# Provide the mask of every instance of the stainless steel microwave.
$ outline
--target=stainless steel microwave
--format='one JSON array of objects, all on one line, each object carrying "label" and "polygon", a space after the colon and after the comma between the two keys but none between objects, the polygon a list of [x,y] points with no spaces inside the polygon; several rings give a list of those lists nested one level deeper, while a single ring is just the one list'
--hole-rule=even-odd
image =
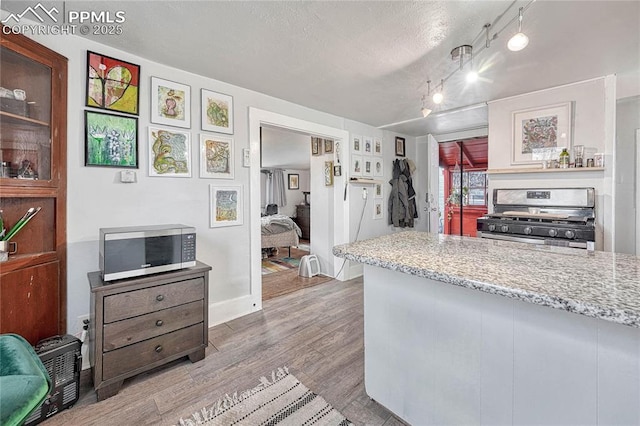
[{"label": "stainless steel microwave", "polygon": [[196,236],[194,227],[178,224],[164,225],[106,228],[100,228],[99,266],[104,281],[109,281],[175,270],[196,266]]}]

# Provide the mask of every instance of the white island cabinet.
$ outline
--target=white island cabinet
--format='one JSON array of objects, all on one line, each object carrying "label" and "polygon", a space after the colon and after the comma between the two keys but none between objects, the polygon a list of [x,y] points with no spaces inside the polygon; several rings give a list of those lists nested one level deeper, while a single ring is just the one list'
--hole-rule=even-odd
[{"label": "white island cabinet", "polygon": [[365,387],[369,396],[412,425],[640,425],[640,258],[628,255],[534,246],[508,242],[411,232],[400,232],[378,238],[335,247],[334,255],[364,264],[365,366]]}]

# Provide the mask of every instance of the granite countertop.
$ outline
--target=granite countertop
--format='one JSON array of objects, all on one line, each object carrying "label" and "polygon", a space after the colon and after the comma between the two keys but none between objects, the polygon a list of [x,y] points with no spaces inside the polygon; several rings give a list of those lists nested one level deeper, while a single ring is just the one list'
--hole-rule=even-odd
[{"label": "granite countertop", "polygon": [[512,298],[626,325],[640,328],[640,257],[615,253],[530,245],[513,242],[406,231],[344,245],[335,246],[332,251],[335,256],[358,262]]}]

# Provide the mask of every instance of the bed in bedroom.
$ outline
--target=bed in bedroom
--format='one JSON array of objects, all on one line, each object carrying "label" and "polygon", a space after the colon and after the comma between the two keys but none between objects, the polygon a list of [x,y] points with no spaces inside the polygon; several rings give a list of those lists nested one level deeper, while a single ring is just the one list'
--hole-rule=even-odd
[{"label": "bed in bedroom", "polygon": [[261,217],[261,246],[264,254],[266,249],[281,247],[289,247],[289,257],[291,246],[299,246],[299,238],[302,234],[300,229],[296,223],[288,216],[277,214],[273,215],[265,216]]}]

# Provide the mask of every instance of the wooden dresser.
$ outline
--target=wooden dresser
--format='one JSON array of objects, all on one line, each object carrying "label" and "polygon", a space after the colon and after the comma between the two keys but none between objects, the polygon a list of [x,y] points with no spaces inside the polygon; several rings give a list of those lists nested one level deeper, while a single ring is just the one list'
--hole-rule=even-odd
[{"label": "wooden dresser", "polygon": [[295,221],[300,228],[302,232],[302,236],[301,238],[306,240],[310,240],[310,205],[297,205],[296,208],[297,208]]},{"label": "wooden dresser", "polygon": [[89,330],[89,356],[95,390],[99,401],[117,394],[125,379],[185,356],[193,362],[203,359],[208,342],[208,273],[210,266],[197,261],[196,266],[182,270],[104,283],[99,271],[88,274],[91,291],[91,314]]}]

